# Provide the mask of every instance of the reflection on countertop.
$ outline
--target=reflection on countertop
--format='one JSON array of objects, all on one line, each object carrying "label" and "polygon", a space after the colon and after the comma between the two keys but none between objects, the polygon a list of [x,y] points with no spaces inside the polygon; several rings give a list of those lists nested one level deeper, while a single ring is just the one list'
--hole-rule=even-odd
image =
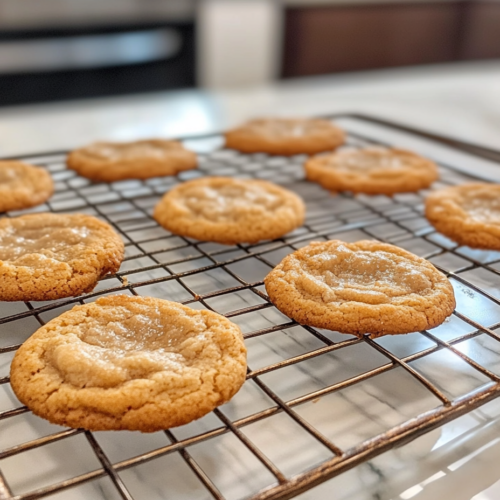
[{"label": "reflection on countertop", "polygon": [[298,497],[301,500],[314,500],[326,498],[334,500],[441,500],[445,499],[462,500],[497,500],[500,496],[500,472],[495,465],[500,449],[500,402],[497,400],[428,434],[401,448],[391,451],[336,478]]}]

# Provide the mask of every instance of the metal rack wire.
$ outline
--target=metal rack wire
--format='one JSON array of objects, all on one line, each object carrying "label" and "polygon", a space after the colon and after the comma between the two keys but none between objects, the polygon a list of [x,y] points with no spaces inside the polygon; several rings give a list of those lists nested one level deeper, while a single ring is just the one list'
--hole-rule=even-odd
[{"label": "metal rack wire", "polygon": [[[126,258],[120,272],[101,281],[95,291],[87,295],[45,303],[16,304],[0,310],[0,356],[7,360],[33,330],[70,307],[109,293],[151,295],[222,313],[242,326],[249,350],[247,385],[264,405],[255,404],[244,389],[239,403],[231,402],[211,413],[209,425],[164,431],[162,438],[139,453],[117,460],[100,434],[48,425],[41,430],[31,421],[23,423],[31,432],[0,450],[0,499],[39,499],[104,477],[111,481],[114,498],[136,499],[123,473],[165,456],[176,456],[189,473],[193,491],[200,492],[200,498],[269,500],[288,499],[385,451],[409,441],[495,398],[500,392],[500,369],[483,351],[500,350],[500,296],[490,284],[500,282],[500,253],[474,251],[454,244],[435,232],[422,215],[424,193],[373,197],[344,194],[333,196],[318,186],[304,181],[302,170],[303,157],[284,158],[242,154],[218,148],[200,155],[200,170],[181,173],[176,177],[95,185],[65,169],[63,152],[25,158],[48,169],[57,183],[54,197],[35,211],[86,212],[108,221],[126,241]],[[261,278],[287,254],[313,240],[339,238],[353,241],[364,237],[394,243],[429,259],[452,279],[459,303],[451,321],[436,329],[397,338],[363,339],[300,325],[280,314],[268,299]],[[160,196],[178,182],[204,175],[223,175],[264,178],[282,184],[302,195],[308,207],[306,225],[279,240],[252,245],[223,246],[175,236],[160,228],[150,215]],[[68,443],[67,449],[77,453],[86,442],[97,465],[57,480],[49,477],[29,483],[30,470],[23,471],[23,480],[8,476],[14,465],[30,464],[30,454],[60,442]],[[217,439],[230,436],[258,472],[243,494],[220,477],[215,455],[225,454]],[[5,393],[0,403],[0,432],[6,432],[12,422],[27,418],[31,413],[9,394],[7,370],[0,382]],[[344,403],[349,405],[348,421],[362,418],[370,430],[361,430],[348,444],[341,431],[330,426],[337,414],[325,415]],[[288,444],[280,443],[270,450],[254,427],[263,422],[273,430],[273,417],[286,417]],[[307,463],[290,465],[283,457],[298,437],[315,451]],[[475,178],[440,165],[441,180],[435,185],[458,184]],[[386,407],[393,417],[370,428],[378,410],[365,414],[365,400]],[[389,401],[402,383],[413,389],[397,402]],[[352,133],[348,142],[354,145],[379,143]],[[190,145],[203,147],[218,136],[190,139]],[[439,372],[429,360],[445,353],[450,364],[439,362]],[[212,445],[213,458],[200,453],[198,446]],[[172,498],[176,498],[176,484],[167,483]],[[116,433],[113,440],[127,440],[126,433]],[[73,456],[59,457],[69,462]]]}]

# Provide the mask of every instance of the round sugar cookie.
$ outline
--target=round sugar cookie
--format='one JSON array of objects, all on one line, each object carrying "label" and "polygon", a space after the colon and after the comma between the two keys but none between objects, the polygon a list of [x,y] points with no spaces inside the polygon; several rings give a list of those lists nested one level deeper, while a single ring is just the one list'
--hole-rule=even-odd
[{"label": "round sugar cookie", "polygon": [[450,187],[434,191],[426,198],[425,209],[425,215],[434,227],[440,232],[461,245],[466,245],[473,248],[500,250],[500,185],[487,183],[470,183],[462,185]]},{"label": "round sugar cookie", "polygon": [[41,213],[12,218],[0,219],[0,301],[42,301],[74,296],[92,291],[99,279],[109,273],[115,273],[119,269],[124,253],[124,245],[118,234],[107,224],[94,217],[82,214],[70,215],[47,213]]},{"label": "round sugar cookie", "polygon": [[442,323],[454,310],[455,302],[453,289],[448,279],[426,260],[395,246],[374,241],[359,241],[355,243],[347,243],[337,240],[323,242],[315,242],[285,257],[265,279],[265,287],[270,298],[279,310],[299,323],[360,336],[368,333],[373,338],[389,334],[401,334],[433,328]]},{"label": "round sugar cookie", "polygon": [[92,430],[138,430],[144,432],[153,432],[185,424],[204,415],[230,399],[239,389],[246,378],[246,351],[239,327],[222,316],[206,310],[196,311],[177,303],[155,298],[120,296],[100,297],[96,302],[76,307],[49,322],[33,334],[16,353],[11,366],[10,381],[16,396],[37,415],[59,425]]},{"label": "round sugar cookie", "polygon": [[289,156],[299,154],[313,154],[334,149],[345,142],[345,132],[330,121],[318,119],[304,119],[272,118],[270,119],[258,119],[252,120],[241,126],[225,133],[226,148],[234,149],[245,153],[264,153]]},{"label": "round sugar cookie", "polygon": [[54,189],[53,181],[49,173],[45,169],[17,161],[0,161],[0,212],[4,212],[12,210],[20,210],[41,204],[52,196]]},{"label": "round sugar cookie", "polygon": [[171,140],[162,140],[158,139],[119,143],[113,142],[97,142],[82,148],[72,151],[67,157],[67,166],[75,171],[80,175],[95,181],[112,182],[127,179],[145,179],[160,176],[174,175],[181,171],[197,168],[197,158],[195,153],[184,148],[180,142]]},{"label": "round sugar cookie", "polygon": [[176,234],[197,239],[216,242],[224,244],[253,243],[263,240],[278,238],[298,227],[303,223],[305,211],[304,203],[297,195],[275,184],[261,180],[243,180],[225,177],[209,177],[189,181],[181,184],[166,193],[154,209],[154,217],[164,228]]},{"label": "round sugar cookie", "polygon": [[329,154],[319,155],[308,160],[305,164],[306,178],[318,183],[327,189],[333,191],[350,191],[354,193],[377,194],[391,195],[396,193],[413,192],[430,186],[438,177],[437,166],[433,162],[408,151],[394,148],[369,147],[361,149],[347,149]]}]

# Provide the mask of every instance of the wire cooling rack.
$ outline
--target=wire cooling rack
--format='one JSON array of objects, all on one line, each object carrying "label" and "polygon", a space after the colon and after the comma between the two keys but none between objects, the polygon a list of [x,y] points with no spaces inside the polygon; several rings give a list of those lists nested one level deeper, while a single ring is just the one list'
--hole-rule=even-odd
[{"label": "wire cooling rack", "polygon": [[[187,144],[199,152],[200,168],[171,177],[94,184],[64,168],[64,152],[22,158],[47,168],[56,182],[56,193],[46,205],[31,210],[6,214],[12,216],[34,211],[81,212],[96,215],[111,224],[126,241],[126,258],[118,274],[102,279],[93,293],[54,302],[0,303],[0,464],[0,499],[74,498],[271,499],[288,499],[391,448],[403,444],[495,398],[500,392],[500,253],[461,248],[434,231],[422,214],[425,192],[393,196],[331,195],[316,184],[303,181],[303,157],[270,157],[263,154],[245,155],[222,149],[220,135],[188,139]],[[223,314],[242,327],[248,349],[248,374],[246,383],[233,400],[195,423],[149,435],[126,432],[89,432],[58,427],[36,417],[18,402],[9,386],[8,369],[15,350],[37,328],[68,309],[109,293],[162,297]],[[434,330],[370,340],[299,325],[279,312],[268,299],[262,279],[284,256],[314,240],[336,239],[351,241],[370,238],[392,243],[428,259],[449,276],[456,293],[457,309],[448,321]],[[308,205],[305,225],[279,240],[252,245],[225,246],[176,236],[162,229],[150,215],[160,196],[181,181],[207,175],[265,178],[285,186],[301,195]],[[410,138],[444,140],[365,117],[344,115],[337,118],[408,133]],[[475,178],[440,163],[440,179],[433,188],[466,182]],[[496,153],[449,140],[447,146],[492,158]],[[348,144],[358,146],[382,142],[350,131]]]}]

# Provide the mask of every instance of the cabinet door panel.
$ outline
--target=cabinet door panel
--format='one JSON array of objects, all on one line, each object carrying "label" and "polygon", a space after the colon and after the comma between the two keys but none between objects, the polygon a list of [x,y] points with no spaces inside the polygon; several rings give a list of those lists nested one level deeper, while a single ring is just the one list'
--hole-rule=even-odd
[{"label": "cabinet door panel", "polygon": [[463,42],[461,55],[463,59],[500,58],[500,3],[496,2],[471,2],[468,8],[467,23]]},{"label": "cabinet door panel", "polygon": [[287,10],[285,18],[285,37],[282,75],[285,77],[416,64],[426,64],[457,59],[460,10],[456,3],[442,3],[440,4],[410,4],[308,8],[295,8]]}]

